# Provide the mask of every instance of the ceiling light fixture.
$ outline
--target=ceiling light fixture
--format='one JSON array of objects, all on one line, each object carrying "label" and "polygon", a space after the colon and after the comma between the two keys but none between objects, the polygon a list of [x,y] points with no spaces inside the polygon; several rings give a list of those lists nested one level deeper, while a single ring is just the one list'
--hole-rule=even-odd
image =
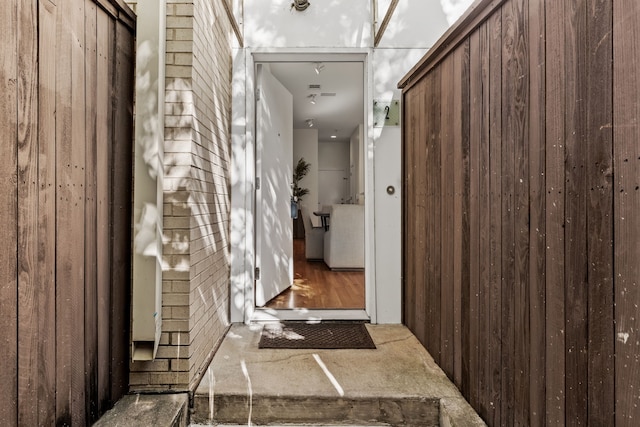
[{"label": "ceiling light fixture", "polygon": [[324,65],[322,63],[318,62],[316,63],[314,63],[314,69],[317,75],[318,73],[318,76],[323,69],[324,69]]},{"label": "ceiling light fixture", "polygon": [[316,96],[318,95],[314,94],[312,94],[307,97],[310,99],[310,103],[315,105],[316,103]]},{"label": "ceiling light fixture", "polygon": [[307,119],[306,122],[308,126],[309,127],[313,127],[314,125],[313,119]]}]

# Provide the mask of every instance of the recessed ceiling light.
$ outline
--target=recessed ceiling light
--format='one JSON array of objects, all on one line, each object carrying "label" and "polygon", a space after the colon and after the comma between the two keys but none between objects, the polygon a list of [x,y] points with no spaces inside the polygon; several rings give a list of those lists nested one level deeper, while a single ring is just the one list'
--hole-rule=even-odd
[{"label": "recessed ceiling light", "polygon": [[338,137],[335,135],[331,135],[330,137],[331,139],[335,139]]}]

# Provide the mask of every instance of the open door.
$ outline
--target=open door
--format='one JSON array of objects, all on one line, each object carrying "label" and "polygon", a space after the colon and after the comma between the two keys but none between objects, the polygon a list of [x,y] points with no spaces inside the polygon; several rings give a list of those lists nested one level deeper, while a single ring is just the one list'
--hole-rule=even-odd
[{"label": "open door", "polygon": [[291,207],[293,164],[293,103],[291,93],[269,72],[268,65],[257,64],[257,94],[256,117],[257,122],[256,149],[256,176],[259,180],[256,186],[256,268],[256,284],[255,303],[257,307],[263,306],[271,299],[285,290],[293,284],[293,222],[291,216]]}]

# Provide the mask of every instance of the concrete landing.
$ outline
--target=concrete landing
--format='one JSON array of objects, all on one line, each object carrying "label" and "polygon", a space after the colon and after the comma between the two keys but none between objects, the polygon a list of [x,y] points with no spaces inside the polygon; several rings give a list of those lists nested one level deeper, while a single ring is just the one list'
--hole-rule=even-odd
[{"label": "concrete landing", "polygon": [[257,349],[262,325],[234,325],[221,345],[195,395],[191,422],[195,424],[260,425],[284,424],[288,425],[433,426],[443,425],[458,426],[481,426],[485,425],[409,330],[402,325],[366,325],[378,349],[372,350],[307,350]]},{"label": "concrete landing", "polygon": [[105,413],[92,427],[146,426],[167,427],[184,427],[187,425],[188,411],[188,393],[177,393],[175,394],[134,394],[125,396],[118,401],[113,408]]}]

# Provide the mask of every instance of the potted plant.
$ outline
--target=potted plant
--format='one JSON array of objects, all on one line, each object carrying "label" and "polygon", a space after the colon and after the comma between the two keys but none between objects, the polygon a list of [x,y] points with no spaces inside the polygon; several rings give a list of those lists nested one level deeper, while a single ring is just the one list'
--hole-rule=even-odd
[{"label": "potted plant", "polygon": [[293,184],[291,206],[291,214],[292,218],[297,219],[298,215],[299,208],[299,204],[301,200],[305,195],[309,193],[309,189],[300,187],[300,182],[308,173],[310,169],[310,163],[306,162],[302,156],[297,163],[294,169],[293,176]]}]

